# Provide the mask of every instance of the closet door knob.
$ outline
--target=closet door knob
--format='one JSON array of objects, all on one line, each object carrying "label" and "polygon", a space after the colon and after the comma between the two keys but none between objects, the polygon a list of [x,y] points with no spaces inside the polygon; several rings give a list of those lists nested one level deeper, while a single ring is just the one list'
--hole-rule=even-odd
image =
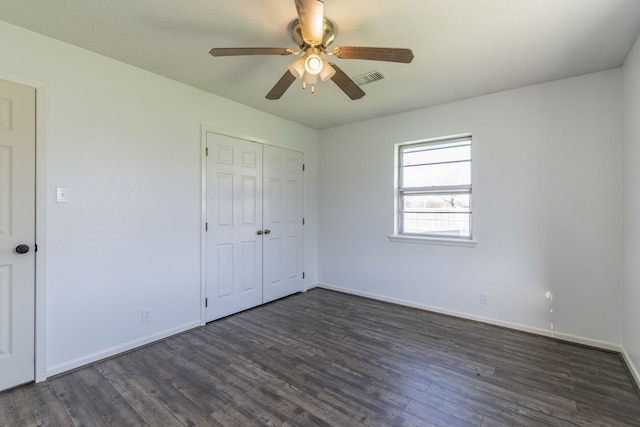
[{"label": "closet door knob", "polygon": [[271,230],[267,229],[265,229],[264,231],[264,235],[265,234],[267,235],[271,233]]},{"label": "closet door knob", "polygon": [[263,233],[263,231],[262,230],[258,230],[257,233],[257,235],[262,235]]}]

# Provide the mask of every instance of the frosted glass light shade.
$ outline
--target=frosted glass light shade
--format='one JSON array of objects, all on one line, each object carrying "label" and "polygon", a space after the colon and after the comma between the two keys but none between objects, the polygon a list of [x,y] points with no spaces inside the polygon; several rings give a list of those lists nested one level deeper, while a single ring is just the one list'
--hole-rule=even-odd
[{"label": "frosted glass light shade", "polygon": [[289,65],[288,68],[292,75],[297,79],[302,78],[305,72],[305,57],[300,57]]},{"label": "frosted glass light shade", "polygon": [[306,84],[313,85],[317,84],[318,80],[318,75],[316,74],[305,73],[303,77],[303,80]]},{"label": "frosted glass light shade", "polygon": [[320,73],[319,72],[319,77],[322,82],[326,81],[334,76],[336,72],[335,68],[330,65],[330,64],[323,60],[323,67]]}]

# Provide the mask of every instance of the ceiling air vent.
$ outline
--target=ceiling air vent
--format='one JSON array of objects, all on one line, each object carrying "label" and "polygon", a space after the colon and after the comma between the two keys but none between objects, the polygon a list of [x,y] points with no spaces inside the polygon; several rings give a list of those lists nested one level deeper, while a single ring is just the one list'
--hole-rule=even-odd
[{"label": "ceiling air vent", "polygon": [[381,72],[376,70],[368,73],[357,76],[352,79],[354,82],[360,86],[378,81],[384,79],[385,77]]}]

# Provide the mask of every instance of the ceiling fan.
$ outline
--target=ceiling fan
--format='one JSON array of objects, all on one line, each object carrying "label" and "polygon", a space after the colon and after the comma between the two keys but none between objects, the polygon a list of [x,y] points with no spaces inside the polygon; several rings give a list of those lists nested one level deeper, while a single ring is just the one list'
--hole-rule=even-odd
[{"label": "ceiling fan", "polygon": [[335,26],[332,21],[324,17],[324,0],[294,0],[296,6],[298,18],[291,23],[291,34],[294,41],[300,48],[299,52],[288,48],[248,47],[244,48],[214,48],[209,51],[213,57],[230,56],[257,55],[302,55],[289,65],[288,69],[267,95],[266,98],[272,100],[279,99],[296,79],[301,79],[303,88],[310,84],[312,94],[315,90],[314,86],[319,80],[323,82],[330,79],[348,96],[353,100],[361,98],[366,94],[355,82],[334,63],[326,61],[323,56],[333,56],[343,59],[358,59],[393,62],[410,63],[414,57],[411,49],[397,48],[365,47],[336,47],[329,51],[325,50],[333,42],[335,34]]}]

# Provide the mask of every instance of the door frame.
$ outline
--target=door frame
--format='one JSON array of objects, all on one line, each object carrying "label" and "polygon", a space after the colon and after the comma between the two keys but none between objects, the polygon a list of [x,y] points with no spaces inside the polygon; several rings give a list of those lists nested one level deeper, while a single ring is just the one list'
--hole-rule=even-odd
[{"label": "door frame", "polygon": [[[225,136],[244,140],[264,145],[268,145],[285,149],[300,151],[299,149],[276,143],[260,138],[232,131],[215,126],[201,124],[201,219],[200,223],[201,245],[201,270],[200,274],[201,290],[200,319],[202,325],[206,325],[206,309],[205,305],[206,293],[206,228],[206,212],[207,182],[207,158],[206,153],[207,133],[209,132]],[[306,193],[303,189],[302,215],[306,217],[305,208],[305,203]],[[305,239],[305,231],[303,228],[303,246]]]},{"label": "door frame", "polygon": [[35,345],[35,364],[34,368],[35,382],[41,382],[47,379],[46,350],[46,308],[47,304],[46,283],[46,265],[47,244],[46,240],[47,232],[46,226],[47,198],[47,160],[46,152],[48,131],[48,85],[44,82],[21,75],[0,71],[0,79],[10,82],[20,84],[34,88],[36,95],[35,152],[36,150],[35,165],[36,180],[35,197],[36,210],[35,215],[35,241],[38,250],[35,259],[35,327],[34,333]]}]

